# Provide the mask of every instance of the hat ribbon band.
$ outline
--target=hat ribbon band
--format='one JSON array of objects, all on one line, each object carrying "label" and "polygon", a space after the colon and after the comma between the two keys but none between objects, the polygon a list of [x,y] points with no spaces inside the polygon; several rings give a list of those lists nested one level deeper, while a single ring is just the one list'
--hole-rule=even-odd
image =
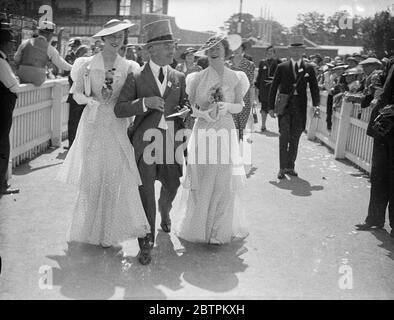
[{"label": "hat ribbon band", "polygon": [[174,40],[173,36],[171,34],[169,35],[165,35],[153,38],[147,41],[147,43],[155,42],[159,41]]}]

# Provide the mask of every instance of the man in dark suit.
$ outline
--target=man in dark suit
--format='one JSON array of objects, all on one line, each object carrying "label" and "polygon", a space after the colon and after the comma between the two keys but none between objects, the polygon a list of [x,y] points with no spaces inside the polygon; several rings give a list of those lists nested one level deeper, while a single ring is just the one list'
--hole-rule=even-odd
[{"label": "man in dark suit", "polygon": [[266,120],[268,112],[268,101],[269,93],[273,77],[278,65],[282,62],[275,55],[275,47],[271,45],[266,48],[266,58],[262,59],[259,64],[258,74],[255,82],[255,86],[258,91],[258,97],[261,104],[261,108],[262,122],[261,130],[263,133],[266,129]]},{"label": "man in dark suit", "polygon": [[[384,83],[382,95],[378,99],[374,100],[376,88],[368,91],[368,87],[361,103],[364,107],[369,101],[372,110],[367,130],[367,134],[374,138],[371,166],[371,173],[370,178],[371,184],[370,199],[368,209],[368,213],[364,223],[355,225],[360,230],[370,230],[374,228],[383,229],[385,222],[386,210],[388,209],[391,231],[390,235],[394,238],[394,131],[393,127],[384,137],[378,137],[374,136],[371,128],[381,109],[387,105],[394,105],[394,64],[392,64],[385,79],[385,72],[380,79],[373,80],[373,73],[370,81],[366,81],[366,83],[379,88],[379,81]],[[374,58],[368,58],[371,63]],[[367,64],[364,62],[363,69]]]},{"label": "man in dark suit", "polygon": [[[295,86],[294,94],[291,97],[283,115],[278,115],[278,119],[280,138],[279,136],[280,160],[280,170],[278,174],[278,179],[284,179],[286,174],[293,176],[299,176],[294,169],[298,150],[299,140],[306,126],[307,96],[307,85],[309,84],[313,105],[317,110],[319,107],[320,97],[318,85],[315,73],[313,66],[303,61],[302,56],[305,49],[303,37],[298,38],[289,46],[290,60],[282,63],[277,67],[271,87],[269,95],[269,113],[271,117],[275,117],[274,111],[275,97],[279,88],[280,93],[289,94]],[[296,87],[297,79],[299,82]]]},{"label": "man in dark suit", "polygon": [[18,193],[20,189],[11,189],[7,181],[7,175],[10,153],[10,145],[9,136],[12,124],[13,111],[15,106],[17,97],[16,93],[19,87],[19,83],[12,70],[8,62],[8,56],[13,50],[15,43],[12,32],[9,30],[0,29],[0,107],[0,197],[4,194]]},{"label": "man in dark suit", "polygon": [[[185,83],[185,78],[184,74],[175,70],[170,67],[175,51],[174,39],[171,30],[169,20],[160,20],[149,24],[144,27],[147,37],[147,49],[150,55],[150,61],[146,63],[143,69],[136,73],[129,75],[121,92],[114,110],[118,118],[135,116],[134,122],[129,129],[129,137],[134,148],[135,156],[142,182],[140,193],[145,212],[152,232],[144,238],[139,239],[140,250],[139,257],[140,264],[148,264],[151,260],[151,250],[154,244],[155,234],[156,205],[154,184],[157,179],[162,185],[158,203],[161,216],[161,227],[164,232],[171,232],[170,210],[179,186],[182,173],[183,140],[174,139],[178,131],[184,129],[183,120],[189,110],[184,106],[186,102]],[[183,112],[181,117],[166,117],[179,111]]]}]

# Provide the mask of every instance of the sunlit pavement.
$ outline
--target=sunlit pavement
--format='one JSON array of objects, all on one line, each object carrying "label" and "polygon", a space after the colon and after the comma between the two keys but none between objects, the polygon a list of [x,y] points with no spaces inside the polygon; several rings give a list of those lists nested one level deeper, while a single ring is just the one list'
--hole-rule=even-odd
[{"label": "sunlit pavement", "polygon": [[[370,187],[368,177],[347,162],[336,161],[330,151],[319,143],[308,141],[303,134],[296,168],[300,177],[277,181],[276,176],[278,169],[278,140],[276,120],[269,119],[266,133],[252,133],[253,165],[249,175],[248,185],[243,194],[250,236],[243,241],[223,246],[196,245],[181,241],[172,233],[168,235],[158,230],[156,247],[153,252],[153,262],[148,266],[141,266],[136,259],[138,249],[136,240],[130,240],[118,248],[104,249],[100,247],[66,243],[66,237],[75,198],[74,188],[54,180],[66,153],[65,149],[52,149],[14,170],[12,185],[21,189],[20,194],[5,196],[0,200],[0,253],[4,264],[0,279],[0,299],[261,299],[365,299],[369,298],[394,299],[394,244],[389,235],[390,229],[387,224],[385,230],[370,232],[356,232],[353,225],[364,220],[368,204]],[[174,211],[172,217],[174,224],[179,219]]]}]

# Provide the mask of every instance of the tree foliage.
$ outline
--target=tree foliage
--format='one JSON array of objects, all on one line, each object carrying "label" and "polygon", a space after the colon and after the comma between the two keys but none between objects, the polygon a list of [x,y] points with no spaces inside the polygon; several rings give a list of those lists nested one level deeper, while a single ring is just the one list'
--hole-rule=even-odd
[{"label": "tree foliage", "polygon": [[[240,33],[240,35],[244,38],[248,38],[253,36],[254,27],[253,23],[254,19],[253,15],[246,13],[242,14],[236,13],[238,14],[233,14],[225,23],[226,29],[227,29],[229,33],[233,34],[234,33]],[[238,26],[241,21],[241,32],[239,32]]]},{"label": "tree foliage", "polygon": [[394,48],[389,47],[391,46],[390,39],[394,39],[394,18],[389,11],[383,11],[378,13],[371,17],[364,20],[362,25],[363,39],[364,49],[367,51],[374,51],[379,58],[380,58],[386,55]]},{"label": "tree foliage", "polygon": [[351,17],[349,13],[345,11],[339,11],[330,16],[325,19],[325,15],[317,12],[310,12],[303,14],[299,14],[297,18],[298,22],[292,29],[293,33],[303,34],[307,38],[317,44],[324,45],[337,45],[362,46],[362,37],[361,28],[363,20],[360,16]]},{"label": "tree foliage", "polygon": [[[326,18],[324,14],[314,11],[297,15],[297,23],[289,30],[276,21],[272,21],[272,43],[278,45],[287,43],[287,33],[301,34],[311,41],[319,45],[339,45],[362,46],[363,42],[363,26],[367,20],[358,16],[351,17],[349,13],[345,11],[339,11]],[[238,13],[232,15],[225,23],[225,29],[230,33],[239,33],[238,27],[240,19],[242,22],[242,28],[240,33],[243,38],[255,37],[258,38],[259,34],[260,24],[265,20],[262,18],[256,18],[252,15],[247,13],[241,15]]]},{"label": "tree foliage", "polygon": [[[246,13],[241,15],[242,25],[240,35],[244,38],[259,38],[259,33],[261,24],[267,22],[262,18],[256,18],[250,14]],[[275,45],[287,44],[287,39],[285,33],[287,32],[285,27],[283,27],[280,23],[276,21],[272,21],[272,44]],[[239,25],[240,17],[239,13],[232,15],[225,23],[225,29],[230,33],[239,33]]]}]

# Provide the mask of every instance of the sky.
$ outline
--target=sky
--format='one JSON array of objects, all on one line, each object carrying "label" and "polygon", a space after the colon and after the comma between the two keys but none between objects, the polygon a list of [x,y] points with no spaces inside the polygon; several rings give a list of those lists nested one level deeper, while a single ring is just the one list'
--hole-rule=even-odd
[{"label": "sky", "polygon": [[[269,7],[274,20],[277,21],[286,27],[290,27],[296,24],[297,14],[315,11],[322,13],[327,17],[337,11],[341,11],[345,9],[349,12],[363,16],[369,16],[379,11],[394,7],[394,0],[292,0],[243,0],[243,13],[249,13],[256,17],[260,16],[260,11],[265,6]],[[169,0],[168,15],[175,16],[177,25],[181,28],[190,30],[201,31],[211,30],[216,32],[221,25],[233,14],[239,12],[240,6],[240,0]]]}]

